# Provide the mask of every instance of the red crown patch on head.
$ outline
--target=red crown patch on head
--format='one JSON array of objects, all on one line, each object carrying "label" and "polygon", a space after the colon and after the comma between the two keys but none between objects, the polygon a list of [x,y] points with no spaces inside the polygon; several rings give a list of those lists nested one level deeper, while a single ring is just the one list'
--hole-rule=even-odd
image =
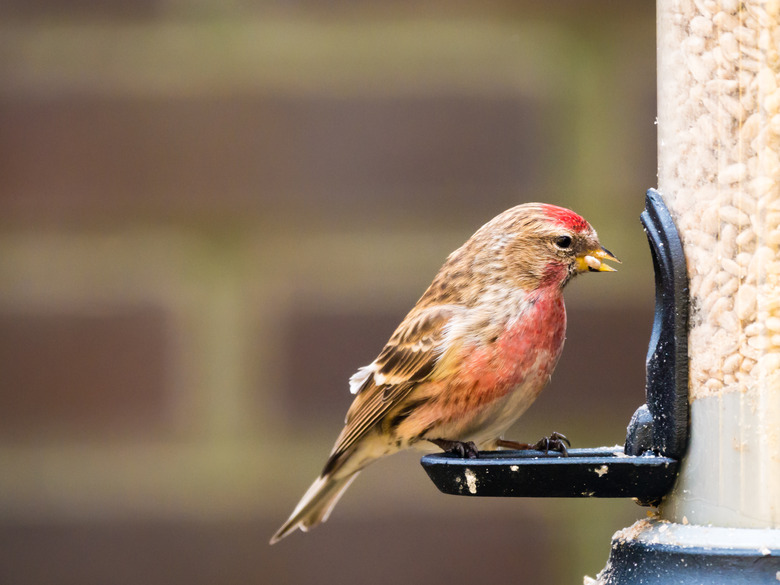
[{"label": "red crown patch on head", "polygon": [[543,207],[548,217],[565,227],[574,231],[584,231],[590,228],[587,221],[576,213],[568,209],[548,204],[544,204]]}]

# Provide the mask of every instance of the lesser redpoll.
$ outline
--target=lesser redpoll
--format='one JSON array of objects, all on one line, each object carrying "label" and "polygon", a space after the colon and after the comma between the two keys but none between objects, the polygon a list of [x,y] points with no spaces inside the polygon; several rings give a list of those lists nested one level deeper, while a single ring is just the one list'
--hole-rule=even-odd
[{"label": "lesser redpoll", "polygon": [[304,531],[326,520],[340,496],[365,466],[379,458],[407,448],[431,443],[466,456],[477,456],[477,449],[525,445],[502,440],[502,434],[524,413],[549,380],[563,348],[567,320],[561,291],[574,275],[587,271],[615,271],[602,261],[618,259],[602,246],[590,224],[571,210],[545,204],[529,203],[507,210],[480,228],[463,246],[451,253],[431,284],[372,363],[359,369],[350,379],[350,389],[355,396],[342,431],[320,475],[300,501],[291,516],[271,539],[272,545],[298,528]]}]

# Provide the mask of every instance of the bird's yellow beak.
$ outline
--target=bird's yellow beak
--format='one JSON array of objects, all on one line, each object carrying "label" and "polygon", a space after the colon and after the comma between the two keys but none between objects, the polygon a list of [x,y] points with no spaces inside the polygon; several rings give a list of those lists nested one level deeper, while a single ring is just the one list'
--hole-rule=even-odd
[{"label": "bird's yellow beak", "polygon": [[614,272],[617,270],[602,261],[609,260],[620,263],[618,258],[605,248],[601,248],[585,252],[584,254],[576,257],[576,265],[579,272],[591,271],[606,272]]}]

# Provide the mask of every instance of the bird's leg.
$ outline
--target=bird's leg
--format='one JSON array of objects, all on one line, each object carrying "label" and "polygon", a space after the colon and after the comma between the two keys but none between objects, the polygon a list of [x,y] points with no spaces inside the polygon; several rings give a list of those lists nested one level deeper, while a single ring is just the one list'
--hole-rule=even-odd
[{"label": "bird's leg", "polygon": [[466,442],[443,439],[428,439],[444,451],[454,454],[461,458],[466,458],[471,459],[478,458],[478,450],[474,442]]},{"label": "bird's leg", "polygon": [[555,451],[560,453],[564,456],[568,456],[567,445],[570,447],[571,443],[565,435],[557,432],[552,432],[549,437],[544,437],[534,444],[522,443],[514,441],[502,439],[496,439],[497,446],[515,450],[533,450],[544,451],[546,455],[550,451]]}]

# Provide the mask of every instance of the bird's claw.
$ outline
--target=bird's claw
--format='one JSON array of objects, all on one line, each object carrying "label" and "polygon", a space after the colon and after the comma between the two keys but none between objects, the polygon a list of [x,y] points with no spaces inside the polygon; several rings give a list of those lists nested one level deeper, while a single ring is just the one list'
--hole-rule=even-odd
[{"label": "bird's claw", "polygon": [[456,442],[449,451],[461,458],[473,459],[478,458],[479,455],[478,450],[474,442],[470,441],[468,442]]},{"label": "bird's claw", "polygon": [[541,439],[537,442],[533,444],[521,443],[515,441],[500,439],[496,440],[496,446],[516,450],[528,450],[543,451],[546,455],[551,451],[559,452],[564,457],[568,456],[567,446],[571,446],[569,439],[564,435],[557,432],[553,432],[548,436]]},{"label": "bird's claw", "polygon": [[565,435],[557,432],[553,432],[549,436],[541,438],[537,443],[533,445],[533,450],[544,451],[546,455],[551,451],[559,452],[562,456],[567,457],[568,455],[567,446],[570,447],[571,443]]},{"label": "bird's claw", "polygon": [[434,439],[430,441],[438,446],[446,452],[451,453],[460,458],[474,459],[479,457],[479,452],[474,442],[470,441],[467,442],[442,439]]}]

